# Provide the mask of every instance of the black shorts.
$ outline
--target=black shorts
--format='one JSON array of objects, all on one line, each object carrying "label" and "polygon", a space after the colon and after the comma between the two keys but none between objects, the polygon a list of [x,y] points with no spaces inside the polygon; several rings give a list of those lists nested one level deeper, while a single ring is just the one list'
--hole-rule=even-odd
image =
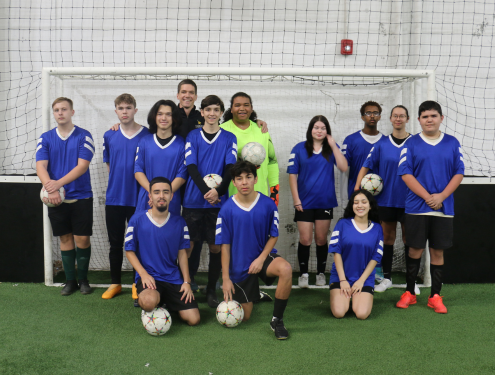
[{"label": "black shorts", "polygon": [[233,283],[235,291],[233,299],[240,303],[246,303],[253,302],[258,300],[260,295],[259,284],[258,277],[268,286],[272,285],[276,278],[277,277],[268,277],[266,274],[268,267],[274,259],[280,257],[278,254],[270,253],[267,257],[260,272],[257,274],[251,274],[246,278],[240,282],[236,283]]},{"label": "black shorts", "polygon": [[443,217],[427,215],[416,215],[406,214],[406,245],[413,248],[419,249],[423,249],[426,247],[426,243],[428,240],[429,247],[440,250],[447,249],[453,246],[453,217]]},{"label": "black shorts", "polygon": [[60,236],[72,233],[73,235],[80,236],[92,236],[93,216],[93,198],[89,198],[85,199],[80,199],[73,203],[63,203],[56,207],[48,207],[48,214],[52,228],[53,236]]},{"label": "black shorts", "polygon": [[315,220],[329,220],[333,219],[333,208],[325,209],[306,209],[305,210],[303,206],[303,212],[296,210],[295,209],[294,222],[302,221],[303,222],[315,222]]},{"label": "black shorts", "polygon": [[[178,311],[187,310],[195,308],[198,308],[197,302],[193,300],[185,304],[185,299],[181,300],[183,294],[184,293],[180,292],[181,286],[180,284],[173,284],[161,281],[155,280],[156,288],[160,295],[160,304],[165,303],[167,310],[174,311]],[[145,289],[148,289],[143,287],[142,280],[140,279],[136,286],[138,295]]]},{"label": "black shorts", "polygon": [[[362,291],[363,292],[369,293],[373,295],[374,295],[374,287],[367,286],[363,286]],[[337,289],[341,289],[340,284],[340,282],[333,282],[335,283],[331,283],[329,287],[330,290]]]},{"label": "black shorts", "polygon": [[202,241],[204,239],[209,244],[215,244],[216,223],[220,208],[205,208],[201,209],[193,208],[183,208],[182,210],[182,216],[185,220],[189,230],[190,240],[194,242]]},{"label": "black shorts", "polygon": [[405,219],[405,209],[403,208],[392,207],[378,206],[379,216],[380,220],[384,222],[397,222],[404,223]]}]

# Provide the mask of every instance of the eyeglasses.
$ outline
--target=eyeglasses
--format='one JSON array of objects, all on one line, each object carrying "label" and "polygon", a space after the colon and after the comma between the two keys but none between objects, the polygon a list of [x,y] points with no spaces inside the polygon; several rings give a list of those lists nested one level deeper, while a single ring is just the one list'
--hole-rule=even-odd
[{"label": "eyeglasses", "polygon": [[398,119],[396,118],[404,119],[408,117],[405,115],[393,115],[392,118],[394,119]]},{"label": "eyeglasses", "polygon": [[377,112],[365,112],[364,115],[369,117],[373,116],[376,117],[380,117],[381,115],[381,113]]}]

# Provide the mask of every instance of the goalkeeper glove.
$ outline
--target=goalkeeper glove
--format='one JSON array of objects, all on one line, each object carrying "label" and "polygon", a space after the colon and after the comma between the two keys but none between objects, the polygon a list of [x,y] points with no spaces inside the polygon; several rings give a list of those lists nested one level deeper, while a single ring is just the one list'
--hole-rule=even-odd
[{"label": "goalkeeper glove", "polygon": [[279,184],[278,184],[275,186],[270,187],[270,198],[274,201],[278,208],[279,200]]}]

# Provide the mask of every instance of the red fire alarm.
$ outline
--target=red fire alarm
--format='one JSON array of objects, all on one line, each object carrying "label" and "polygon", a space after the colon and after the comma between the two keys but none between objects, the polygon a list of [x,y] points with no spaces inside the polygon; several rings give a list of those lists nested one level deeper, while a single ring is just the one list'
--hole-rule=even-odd
[{"label": "red fire alarm", "polygon": [[341,40],[341,54],[344,55],[352,55],[353,51],[353,41],[349,39],[345,39]]}]

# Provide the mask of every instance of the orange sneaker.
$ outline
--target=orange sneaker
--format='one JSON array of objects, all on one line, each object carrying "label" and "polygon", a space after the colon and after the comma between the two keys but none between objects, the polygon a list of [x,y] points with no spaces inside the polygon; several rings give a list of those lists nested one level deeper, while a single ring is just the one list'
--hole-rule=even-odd
[{"label": "orange sneaker", "polygon": [[137,288],[135,283],[133,283],[132,286],[132,299],[136,300],[138,299]]},{"label": "orange sneaker", "polygon": [[416,295],[412,295],[409,291],[405,291],[407,292],[403,293],[399,301],[397,302],[396,307],[405,309],[409,307],[409,305],[416,304],[417,302]]},{"label": "orange sneaker", "polygon": [[433,308],[436,313],[446,314],[447,313],[447,309],[443,303],[443,297],[438,295],[439,294],[435,294],[433,297],[429,297],[428,300],[428,305],[426,306]]},{"label": "orange sneaker", "polygon": [[110,299],[117,295],[121,293],[122,289],[121,285],[119,283],[118,285],[112,286],[111,286],[103,293],[102,298],[105,299]]}]

